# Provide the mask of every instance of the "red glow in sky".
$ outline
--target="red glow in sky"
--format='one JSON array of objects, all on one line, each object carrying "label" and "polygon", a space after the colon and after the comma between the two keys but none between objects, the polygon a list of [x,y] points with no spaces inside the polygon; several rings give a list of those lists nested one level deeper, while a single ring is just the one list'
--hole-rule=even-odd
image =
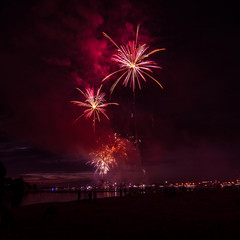
[{"label": "red glow in sky", "polygon": [[[110,58],[115,49],[101,33],[106,32],[121,45],[135,38],[136,27],[140,22],[142,30],[138,40],[154,48],[166,47],[168,51],[152,55],[154,61],[164,68],[155,76],[164,85],[164,90],[160,90],[154,83],[143,85],[141,92],[136,89],[135,98],[138,132],[141,142],[139,150],[143,166],[158,180],[162,176],[225,176],[229,174],[236,177],[239,168],[239,151],[240,135],[238,105],[238,64],[239,34],[237,30],[236,11],[230,4],[208,1],[195,2],[189,1],[139,1],[107,2],[93,1],[82,3],[74,0],[68,1],[3,1],[0,10],[1,33],[0,44],[1,57],[0,105],[1,149],[2,159],[8,170],[8,174],[17,175],[28,172],[46,172],[47,166],[54,166],[54,160],[48,156],[45,163],[33,154],[31,165],[21,154],[32,156],[28,151],[22,149],[20,155],[6,147],[9,141],[18,142],[58,155],[71,159],[79,156],[78,162],[84,163],[89,152],[94,150],[95,137],[89,134],[92,129],[92,123],[82,119],[76,126],[71,123],[80,112],[69,102],[78,98],[75,88],[99,87],[102,79],[117,68]],[[112,135],[117,132],[127,139],[133,135],[132,106],[132,91],[126,88],[116,88],[110,102],[118,102],[119,106],[108,111],[110,120],[101,120],[101,126],[96,136],[104,143],[107,135]],[[103,87],[107,99],[109,99],[110,80]],[[69,173],[75,161],[69,160]],[[64,170],[59,162],[54,167]],[[79,165],[79,171],[85,167]]]}]

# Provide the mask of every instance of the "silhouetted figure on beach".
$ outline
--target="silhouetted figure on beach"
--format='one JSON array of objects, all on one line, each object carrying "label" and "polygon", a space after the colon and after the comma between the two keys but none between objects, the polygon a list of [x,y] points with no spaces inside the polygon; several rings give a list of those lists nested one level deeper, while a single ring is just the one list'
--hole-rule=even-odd
[{"label": "silhouetted figure on beach", "polygon": [[120,189],[120,197],[122,197],[122,186]]},{"label": "silhouetted figure on beach", "polygon": [[92,191],[89,191],[88,196],[90,201],[91,199],[92,201]]},{"label": "silhouetted figure on beach", "polygon": [[174,198],[177,194],[176,188],[174,186],[172,189],[172,195]]},{"label": "silhouetted figure on beach", "polygon": [[125,198],[127,195],[127,190],[125,185],[124,187],[124,194]]},{"label": "silhouetted figure on beach", "polygon": [[3,202],[4,190],[4,181],[6,173],[6,169],[2,162],[0,162],[0,208]]},{"label": "silhouetted figure on beach", "polygon": [[78,192],[78,201],[82,200],[81,199],[81,188]]},{"label": "silhouetted figure on beach", "polygon": [[96,199],[97,199],[97,192],[95,188],[94,187],[93,194],[93,198]]},{"label": "silhouetted figure on beach", "polygon": [[169,191],[167,187],[165,187],[163,191],[164,192],[164,196],[167,197],[168,197]]}]

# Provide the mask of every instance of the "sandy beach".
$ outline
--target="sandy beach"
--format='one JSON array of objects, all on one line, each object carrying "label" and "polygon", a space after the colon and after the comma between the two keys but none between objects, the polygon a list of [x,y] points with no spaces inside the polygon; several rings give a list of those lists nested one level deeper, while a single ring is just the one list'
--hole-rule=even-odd
[{"label": "sandy beach", "polygon": [[238,233],[238,229],[240,222],[240,191],[234,190],[222,190],[218,191],[207,191],[185,192],[176,195],[160,193],[148,195],[134,196],[130,196],[119,198],[115,198],[87,200],[61,203],[48,203],[31,205],[10,209],[13,219],[13,223],[6,229],[0,229],[0,239],[18,240],[23,239],[92,239],[135,239],[140,238],[151,239],[155,238],[160,239],[176,239],[181,237],[183,239],[222,239],[224,238],[233,239],[234,235]]}]

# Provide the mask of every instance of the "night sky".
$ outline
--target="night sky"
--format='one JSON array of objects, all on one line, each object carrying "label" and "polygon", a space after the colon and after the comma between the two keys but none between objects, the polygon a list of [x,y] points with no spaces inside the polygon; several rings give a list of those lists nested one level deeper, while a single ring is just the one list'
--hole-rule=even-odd
[{"label": "night sky", "polygon": [[[31,182],[49,184],[84,183],[96,178],[93,168],[85,163],[89,160],[89,153],[116,132],[124,140],[134,134],[133,120],[131,116],[133,109],[133,91],[119,84],[111,97],[111,101],[120,103],[119,107],[113,106],[106,108],[111,121],[102,119],[96,126],[96,135],[94,136],[91,121],[83,118],[75,124],[71,124],[82,111],[78,108],[69,102],[81,97],[75,88],[99,87],[102,79],[117,68],[110,58],[116,49],[101,33],[106,32],[119,44],[134,40],[136,28],[140,24],[139,42],[146,43],[151,51],[156,48],[166,48],[167,50],[152,55],[152,59],[160,65],[163,69],[154,71],[153,75],[164,86],[163,90],[150,78],[142,86],[142,90],[135,91],[136,127],[138,136],[141,141],[137,151],[129,155],[130,164],[109,174],[109,179],[124,181],[144,181],[149,182],[214,179],[232,179],[240,176],[239,76],[239,48],[240,36],[237,7],[226,1],[222,4],[218,1],[118,1],[88,1],[34,0],[1,0],[0,22],[1,26],[0,49],[1,54],[0,75],[0,159],[7,168],[7,177],[21,177]],[[109,89],[115,79],[111,78],[102,87],[107,99],[110,99]],[[142,168],[147,172],[143,176]]]}]

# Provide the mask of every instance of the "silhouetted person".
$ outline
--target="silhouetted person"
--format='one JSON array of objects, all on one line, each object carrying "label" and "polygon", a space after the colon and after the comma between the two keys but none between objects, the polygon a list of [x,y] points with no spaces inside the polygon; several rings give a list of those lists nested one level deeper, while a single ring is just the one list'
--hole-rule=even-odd
[{"label": "silhouetted person", "polygon": [[167,187],[165,187],[163,191],[164,192],[164,196],[167,197],[169,192]]},{"label": "silhouetted person", "polygon": [[120,188],[120,197],[122,197],[122,188]]},{"label": "silhouetted person", "polygon": [[6,169],[2,162],[0,162],[0,208],[1,206],[3,201],[4,191],[4,180],[6,173]]},{"label": "silhouetted person", "polygon": [[89,191],[88,196],[90,201],[91,199],[92,201],[92,191]]},{"label": "silhouetted person", "polygon": [[81,199],[81,190],[79,190],[78,193],[78,201],[82,200]]},{"label": "silhouetted person", "polygon": [[93,198],[96,199],[97,197],[97,192],[95,188],[93,191]]},{"label": "silhouetted person", "polygon": [[175,186],[172,190],[172,195],[175,196],[176,196],[177,193],[176,190]]},{"label": "silhouetted person", "polygon": [[124,192],[125,198],[127,195],[127,190],[125,185],[124,187]]}]

